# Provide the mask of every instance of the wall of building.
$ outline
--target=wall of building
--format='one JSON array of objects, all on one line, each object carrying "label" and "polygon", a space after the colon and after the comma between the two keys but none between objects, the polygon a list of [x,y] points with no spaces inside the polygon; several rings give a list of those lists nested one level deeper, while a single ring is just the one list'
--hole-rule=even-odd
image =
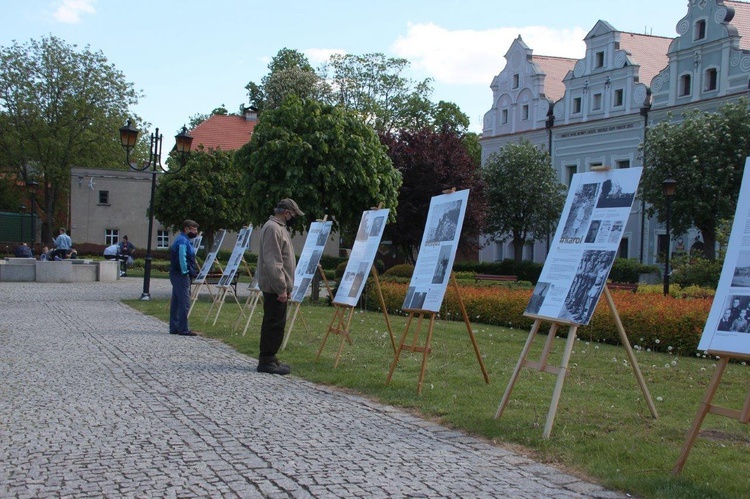
[{"label": "wall of building", "polygon": [[[549,150],[554,168],[561,183],[569,185],[571,174],[591,171],[592,166],[606,165],[612,168],[643,167],[639,146],[643,143],[647,127],[668,119],[679,121],[681,114],[696,109],[714,113],[724,104],[747,94],[750,77],[750,50],[750,33],[743,39],[736,26],[750,25],[750,8],[745,4],[710,0],[705,2],[690,2],[685,15],[677,23],[677,37],[673,39],[619,32],[605,21],[598,21],[585,38],[586,53],[564,77],[565,93],[552,106],[553,120],[535,122],[535,128],[525,129],[506,122],[501,110],[512,108],[513,95],[542,95],[550,82],[545,79],[540,91],[538,74],[532,79],[521,79],[515,93],[503,92],[502,82],[508,81],[508,74],[519,72],[519,65],[510,58],[524,47],[514,41],[506,57],[509,61],[493,81],[493,106],[485,117],[485,129],[481,140],[483,161],[506,144],[524,138]],[[665,233],[663,226],[645,216],[643,201],[636,199],[625,231],[621,254],[648,263],[657,262],[659,236]],[[490,261],[512,257],[512,247],[509,241],[487,245],[480,254],[480,261]],[[546,257],[546,241],[530,246],[524,256],[542,262]],[[699,232],[692,230],[685,234],[673,234],[675,241],[680,240],[686,249],[700,241]]]}]

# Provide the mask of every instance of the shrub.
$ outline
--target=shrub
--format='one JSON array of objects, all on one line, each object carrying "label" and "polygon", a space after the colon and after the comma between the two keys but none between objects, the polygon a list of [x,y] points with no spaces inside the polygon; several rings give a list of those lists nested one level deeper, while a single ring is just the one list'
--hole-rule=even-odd
[{"label": "shrub", "polygon": [[400,264],[392,267],[386,271],[383,275],[385,276],[400,277],[410,279],[412,276],[414,269],[414,265],[408,264]]},{"label": "shrub", "polygon": [[528,281],[534,284],[537,282],[542,270],[543,264],[533,262],[528,260],[517,263],[513,260],[508,259],[498,262],[455,262],[453,270],[457,272],[472,272],[485,274],[502,275],[516,275],[519,281]]},{"label": "shrub", "polygon": [[[616,290],[612,292],[614,302],[631,344],[636,348],[686,355],[694,355],[712,302],[711,298],[699,297],[687,299],[676,299],[672,297],[665,297],[658,293],[641,292],[636,293]],[[471,322],[526,329],[531,327],[533,320],[523,315],[532,293],[531,289],[510,289],[503,287],[480,287],[471,285],[460,287],[461,297]],[[585,340],[615,344],[620,344],[620,339],[615,322],[605,300],[601,299],[589,325],[578,329],[577,335]],[[389,313],[401,313],[401,308],[408,284],[386,281],[380,283],[384,300]],[[454,288],[449,287],[441,308],[440,317],[447,320],[464,320]],[[367,307],[372,310],[381,310],[376,293],[371,290],[367,294]],[[566,335],[566,328],[561,328],[561,337]]]},{"label": "shrub", "polygon": [[677,256],[673,259],[672,266],[673,272],[670,279],[671,281],[684,287],[695,285],[705,287],[716,288],[718,283],[723,264],[721,260],[709,260],[704,257],[698,252],[693,252],[690,254]]},{"label": "shrub", "polygon": [[640,274],[655,273],[659,273],[659,267],[652,265],[645,265],[634,259],[618,258],[614,260],[612,268],[609,275],[609,279],[614,282],[627,283],[638,283]]}]

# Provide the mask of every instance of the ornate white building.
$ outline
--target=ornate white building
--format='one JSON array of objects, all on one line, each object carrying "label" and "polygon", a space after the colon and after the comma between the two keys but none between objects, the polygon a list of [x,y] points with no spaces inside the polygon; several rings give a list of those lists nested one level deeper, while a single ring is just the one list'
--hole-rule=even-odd
[{"label": "ornate white building", "polygon": [[[584,39],[586,51],[580,60],[538,56],[518,37],[506,53],[506,65],[492,81],[493,105],[485,116],[481,142],[483,161],[506,144],[524,138],[549,151],[560,181],[568,185],[572,175],[604,164],[616,169],[642,165],[639,149],[648,126],[666,120],[669,114],[678,119],[687,110],[715,111],[727,102],[747,94],[750,78],[750,4],[738,1],[690,0],[686,14],[676,25],[677,37],[673,39],[618,31],[606,21],[598,21]],[[643,202],[636,200],[620,246],[620,256],[640,259],[645,263],[654,263],[667,244],[664,227],[645,216]],[[480,261],[495,261],[513,257],[513,246],[509,241],[487,245],[480,253]],[[542,241],[525,248],[523,258],[542,262],[546,256],[546,242]],[[692,231],[679,237],[686,249],[700,242],[700,234]]]}]

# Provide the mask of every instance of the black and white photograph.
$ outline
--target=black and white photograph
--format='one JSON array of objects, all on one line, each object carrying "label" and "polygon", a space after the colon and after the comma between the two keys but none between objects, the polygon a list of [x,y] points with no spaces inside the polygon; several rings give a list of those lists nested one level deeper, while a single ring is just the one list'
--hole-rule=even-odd
[{"label": "black and white photograph", "polygon": [[[698,346],[698,351],[722,352],[722,356],[728,354],[738,354],[742,356],[750,356],[750,292],[750,239],[750,156],[745,161],[744,169],[731,231],[724,255],[724,262],[712,305]],[[696,235],[692,244],[685,240],[685,246],[692,252],[697,242],[703,244]]]},{"label": "black and white photograph", "polygon": [[[355,241],[350,252],[343,279],[339,284],[333,303],[340,305],[356,306],[364,287],[363,284],[366,280],[378,251],[389,213],[389,209],[377,209],[363,212]],[[377,231],[372,230],[377,227]]]},{"label": "black and white photograph", "polygon": [[371,263],[366,262],[362,262],[354,276],[348,296],[351,298],[358,297],[360,293],[360,289],[366,280],[366,275],[369,270]]},{"label": "black and white photograph", "polygon": [[302,279],[299,285],[294,287],[291,296],[292,296],[291,301],[301,303],[303,300],[306,292],[309,287],[312,278],[307,277]]},{"label": "black and white photograph", "polygon": [[599,185],[598,183],[587,183],[579,186],[575,193],[562,234],[562,238],[566,240],[571,240],[575,239],[582,240],[585,236],[594,207]]},{"label": "black and white photograph", "polygon": [[238,234],[237,239],[228,263],[227,264],[217,285],[217,287],[226,287],[230,286],[232,282],[250,242],[250,237],[253,230],[253,225],[242,228]]},{"label": "black and white photograph", "polygon": [[439,284],[444,282],[447,276],[447,272],[451,254],[452,245],[443,245],[440,249],[432,279],[432,284]]},{"label": "black and white photograph", "polygon": [[629,190],[621,185],[617,180],[609,179],[602,182],[601,191],[597,204],[597,208],[615,208],[628,207],[632,206],[633,200],[635,193],[635,189]]},{"label": "black and white photograph", "polygon": [[370,235],[371,227],[371,216],[369,212],[365,212],[362,217],[355,239],[355,241],[366,241]]},{"label": "black and white photograph", "polygon": [[[607,279],[624,233],[623,228],[631,215],[631,204],[601,208],[596,207],[602,190],[631,193],[637,190],[643,168],[635,167],[573,174],[565,205],[538,281],[539,285],[535,292],[525,313],[534,316],[566,321],[572,324],[587,325],[605,288]],[[632,203],[633,197],[617,194],[612,204],[621,204],[626,197]]]},{"label": "black and white photograph", "polygon": [[744,250],[739,252],[739,255],[734,268],[731,285],[733,287],[750,287],[750,251]]},{"label": "black and white photograph", "polygon": [[385,216],[378,216],[373,219],[369,233],[369,237],[374,237],[381,233],[385,220]]},{"label": "black and white photograph", "polygon": [[305,269],[305,274],[314,274],[320,261],[322,254],[322,250],[313,250],[310,258]]},{"label": "black and white photograph", "polygon": [[427,243],[451,241],[455,238],[461,212],[462,200],[457,200],[440,204],[433,207],[427,222],[426,230],[428,234]]},{"label": "black and white photograph", "polygon": [[577,324],[587,324],[602,293],[612,264],[616,255],[616,251],[594,250],[590,251],[584,251],[571,286],[566,297],[564,305],[565,311],[562,318],[568,319]]},{"label": "black and white photograph", "polygon": [[545,299],[547,294],[551,287],[551,283],[547,282],[538,281],[535,287],[528,305],[525,311],[526,313],[534,315],[538,313]]},{"label": "black and white photograph", "polygon": [[329,224],[327,230],[322,230],[318,233],[317,238],[315,244],[316,247],[325,247],[329,236],[330,234],[330,226]]},{"label": "black and white photograph", "polygon": [[414,288],[411,297],[404,302],[404,308],[439,312],[450,277],[459,241],[469,195],[469,189],[432,197],[417,259],[410,283],[410,287]]},{"label": "black and white photograph", "polygon": [[601,224],[601,220],[592,220],[589,225],[589,226],[584,242],[590,244],[596,242],[597,235],[598,235]]}]

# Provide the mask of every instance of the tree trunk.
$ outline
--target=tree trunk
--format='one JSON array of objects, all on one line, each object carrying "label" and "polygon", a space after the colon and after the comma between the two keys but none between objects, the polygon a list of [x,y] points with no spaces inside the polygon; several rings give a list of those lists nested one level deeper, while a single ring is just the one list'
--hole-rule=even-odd
[{"label": "tree trunk", "polygon": [[514,263],[521,263],[523,256],[523,248],[525,244],[525,240],[521,238],[517,237],[513,239],[514,257]]},{"label": "tree trunk", "polygon": [[701,234],[703,238],[704,246],[704,253],[706,258],[710,260],[716,260],[716,237],[715,228],[711,227],[705,229],[701,228]]}]

